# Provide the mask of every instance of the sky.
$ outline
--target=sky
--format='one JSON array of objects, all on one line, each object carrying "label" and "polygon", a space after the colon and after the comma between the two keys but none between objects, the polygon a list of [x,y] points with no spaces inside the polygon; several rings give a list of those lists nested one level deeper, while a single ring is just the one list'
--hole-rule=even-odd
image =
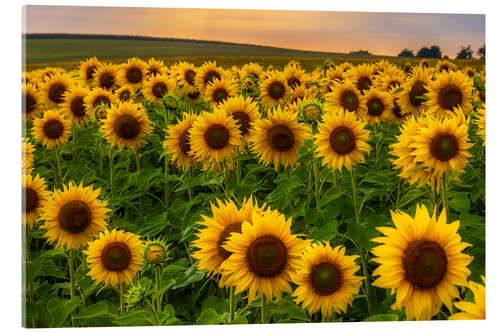
[{"label": "sky", "polygon": [[423,46],[439,45],[444,54],[454,58],[461,46],[470,45],[475,51],[485,43],[485,16],[476,14],[431,14],[307,11],[237,10],[168,8],[98,7],[58,6],[27,6],[24,33],[79,33],[132,35],[210,40],[223,41],[327,52],[346,52],[362,49],[378,55],[396,55],[404,48],[412,49],[416,53]]}]

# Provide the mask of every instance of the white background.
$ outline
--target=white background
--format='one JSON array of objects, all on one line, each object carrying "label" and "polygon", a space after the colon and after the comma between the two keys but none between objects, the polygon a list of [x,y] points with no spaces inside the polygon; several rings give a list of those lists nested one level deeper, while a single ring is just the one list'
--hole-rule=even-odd
[{"label": "white background", "polygon": [[[500,220],[498,211],[499,185],[498,163],[500,135],[495,126],[500,126],[500,108],[498,103],[500,54],[498,45],[500,26],[500,15],[496,1],[478,0],[469,1],[431,0],[403,1],[377,1],[359,0],[355,1],[283,0],[224,1],[220,0],[202,1],[135,1],[131,0],[87,1],[33,1],[3,0],[0,21],[1,26],[0,101],[0,178],[0,327],[3,332],[21,331],[21,234],[20,147],[21,125],[20,109],[21,95],[21,48],[22,6],[26,4],[37,5],[83,5],[106,6],[208,8],[355,11],[442,13],[463,13],[486,14],[487,74],[487,94],[488,98],[487,117],[487,257],[487,321],[399,322],[315,324],[248,325],[159,327],[153,328],[106,328],[106,332],[117,332],[143,330],[150,332],[188,332],[201,330],[211,332],[249,332],[257,330],[289,330],[294,332],[311,331],[388,332],[397,331],[412,332],[433,331],[466,332],[489,332],[498,330],[500,313],[500,278],[498,269],[500,253]],[[91,330],[104,332],[104,328]],[[56,332],[67,332],[65,328]]]}]

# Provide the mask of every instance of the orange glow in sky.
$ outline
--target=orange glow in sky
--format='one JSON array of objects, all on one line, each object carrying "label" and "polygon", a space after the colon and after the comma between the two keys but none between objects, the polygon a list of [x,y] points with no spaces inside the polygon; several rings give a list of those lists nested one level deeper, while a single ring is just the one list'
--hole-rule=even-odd
[{"label": "orange glow in sky", "polygon": [[454,58],[462,45],[471,45],[474,51],[485,43],[485,16],[474,14],[419,14],[397,13],[371,13],[308,11],[233,10],[151,8],[107,7],[34,6],[27,6],[26,15],[26,33],[74,33],[138,35],[144,36],[185,38],[224,41],[281,47],[306,50],[337,52],[345,52],[362,49],[381,55],[396,55],[404,48],[410,48],[417,52],[422,46],[439,45],[444,54]]}]

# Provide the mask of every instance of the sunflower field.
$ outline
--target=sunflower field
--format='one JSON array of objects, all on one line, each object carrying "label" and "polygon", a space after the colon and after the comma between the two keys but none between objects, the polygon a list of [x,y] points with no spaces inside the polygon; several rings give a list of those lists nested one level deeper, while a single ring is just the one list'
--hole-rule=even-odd
[{"label": "sunflower field", "polygon": [[168,65],[161,60],[131,58],[116,64],[91,58],[78,64],[78,68],[46,67],[22,73],[23,158],[22,191],[24,327],[70,327],[282,323],[471,319],[485,319],[485,80],[484,61],[472,67],[453,61],[398,63],[379,59],[357,63],[333,60],[306,70],[296,59],[280,67],[253,62],[222,66],[211,60],[198,65],[183,60]]}]

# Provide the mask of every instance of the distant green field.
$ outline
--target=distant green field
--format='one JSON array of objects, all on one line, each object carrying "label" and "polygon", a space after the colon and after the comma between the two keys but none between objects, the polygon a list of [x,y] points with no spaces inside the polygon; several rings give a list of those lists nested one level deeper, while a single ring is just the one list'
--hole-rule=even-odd
[{"label": "distant green field", "polygon": [[[131,57],[139,57],[145,59],[153,57],[161,59],[169,65],[182,60],[189,61],[196,65],[201,65],[204,61],[213,60],[223,67],[240,66],[251,61],[257,62],[266,67],[272,65],[277,68],[281,68],[292,59],[298,60],[307,71],[323,64],[327,60],[339,62],[349,61],[353,63],[359,63],[382,58],[379,56],[363,57],[340,53],[332,53],[305,51],[252,45],[214,42],[208,41],[178,40],[123,40],[98,38],[94,39],[51,38],[35,39],[28,38],[24,39],[26,51],[26,67],[23,69],[28,71],[48,66],[59,66],[69,70],[78,67],[78,62],[94,56],[101,60],[105,60],[115,63]],[[402,65],[406,62],[414,63],[420,59],[385,57],[391,61]],[[484,61],[480,60],[461,61],[465,65],[469,64],[475,67],[483,66]]]}]

